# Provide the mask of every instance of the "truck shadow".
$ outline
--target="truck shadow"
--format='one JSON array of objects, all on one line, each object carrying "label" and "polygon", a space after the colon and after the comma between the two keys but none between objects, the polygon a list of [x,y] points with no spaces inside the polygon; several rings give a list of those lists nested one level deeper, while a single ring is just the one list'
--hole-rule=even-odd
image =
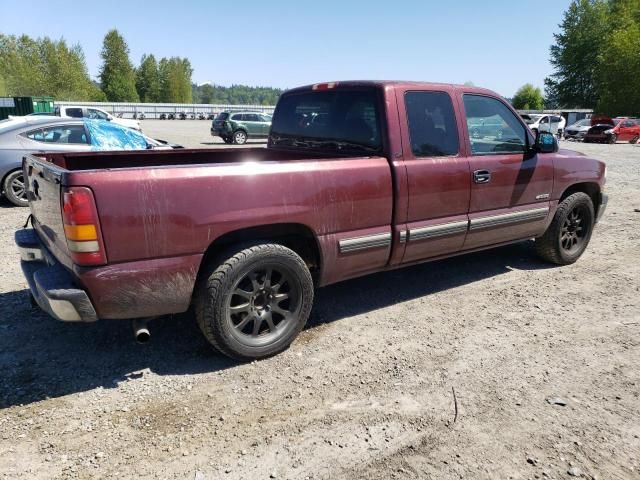
[{"label": "truck shadow", "polygon": [[[162,376],[208,373],[235,367],[237,363],[215,352],[203,337],[190,314],[171,316],[155,320],[150,324],[153,337],[149,344],[140,346],[134,343],[130,321],[109,321],[90,324],[68,324],[54,321],[38,309],[30,306],[27,290],[0,293],[0,408],[31,403],[97,388],[114,388],[120,383],[140,376],[145,369]],[[377,274],[326,287],[317,292],[316,303],[307,328],[334,321],[503,274],[513,270],[535,270],[551,267],[535,258],[530,242],[493,250]]]}]

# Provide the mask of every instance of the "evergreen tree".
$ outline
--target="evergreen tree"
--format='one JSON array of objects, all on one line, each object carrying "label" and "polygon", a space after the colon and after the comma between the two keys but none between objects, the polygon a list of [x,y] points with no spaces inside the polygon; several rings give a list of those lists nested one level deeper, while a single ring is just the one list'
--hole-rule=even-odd
[{"label": "evergreen tree", "polygon": [[136,70],[136,89],[140,98],[140,101],[150,103],[160,101],[160,79],[159,75],[158,64],[153,54],[142,56],[140,67]]},{"label": "evergreen tree", "polygon": [[123,37],[115,29],[108,32],[104,39],[103,47],[101,53],[103,64],[100,71],[100,78],[102,89],[109,101],[122,102],[136,102],[140,100],[135,85],[135,71],[129,59],[129,49]]},{"label": "evergreen tree", "polygon": [[550,50],[551,57],[550,61],[556,71],[545,80],[546,92],[551,102],[566,107],[594,108],[598,101],[597,71],[598,65],[598,59],[606,43],[609,26],[606,0],[573,0],[565,14],[560,25],[561,33],[554,34],[555,43]]},{"label": "evergreen tree", "polygon": [[161,58],[159,65],[160,89],[160,95],[161,101],[171,103],[191,103],[193,99],[191,80],[192,70],[189,60],[185,58],[173,57],[171,58]]},{"label": "evergreen tree", "polygon": [[635,116],[640,114],[640,0],[612,0],[610,4],[610,11],[609,15],[612,32],[604,44],[599,57],[597,78],[599,87],[599,101],[596,107],[601,114]]}]

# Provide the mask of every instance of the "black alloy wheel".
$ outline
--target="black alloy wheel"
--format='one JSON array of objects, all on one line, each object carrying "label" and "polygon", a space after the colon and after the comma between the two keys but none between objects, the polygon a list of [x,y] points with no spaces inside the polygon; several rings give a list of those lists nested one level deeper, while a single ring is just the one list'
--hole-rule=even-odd
[{"label": "black alloy wheel", "polygon": [[300,301],[301,289],[300,282],[294,280],[293,273],[283,266],[274,264],[261,266],[249,272],[238,281],[231,293],[227,307],[227,319],[233,335],[245,345],[258,346],[270,343],[288,329],[295,324],[302,305]]}]

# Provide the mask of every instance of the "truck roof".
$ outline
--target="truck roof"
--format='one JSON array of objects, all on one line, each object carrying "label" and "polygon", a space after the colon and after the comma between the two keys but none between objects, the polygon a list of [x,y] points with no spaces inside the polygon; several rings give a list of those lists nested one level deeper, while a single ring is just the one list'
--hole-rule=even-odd
[{"label": "truck roof", "polygon": [[411,81],[389,80],[349,80],[345,81],[322,82],[294,88],[286,91],[285,93],[323,89],[356,87],[403,88],[412,88],[429,90],[448,89],[462,90],[469,93],[473,93],[488,94],[498,96],[502,96],[495,92],[485,88],[456,84],[431,82]]}]

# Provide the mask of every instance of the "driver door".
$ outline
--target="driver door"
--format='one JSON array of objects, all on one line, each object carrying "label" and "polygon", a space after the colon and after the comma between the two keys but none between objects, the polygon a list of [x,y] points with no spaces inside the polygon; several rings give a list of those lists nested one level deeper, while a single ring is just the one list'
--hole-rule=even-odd
[{"label": "driver door", "polygon": [[499,121],[502,125],[501,135],[495,136],[488,132],[479,138],[467,136],[469,143],[469,161],[471,173],[471,189],[469,213],[469,231],[464,242],[464,249],[472,249],[540,235],[544,232],[550,207],[549,200],[553,185],[553,165],[551,155],[531,153],[527,148],[534,140],[517,114],[501,100],[493,97],[476,94],[463,94],[460,103],[465,113],[467,125],[474,125],[481,121],[490,122]]}]

